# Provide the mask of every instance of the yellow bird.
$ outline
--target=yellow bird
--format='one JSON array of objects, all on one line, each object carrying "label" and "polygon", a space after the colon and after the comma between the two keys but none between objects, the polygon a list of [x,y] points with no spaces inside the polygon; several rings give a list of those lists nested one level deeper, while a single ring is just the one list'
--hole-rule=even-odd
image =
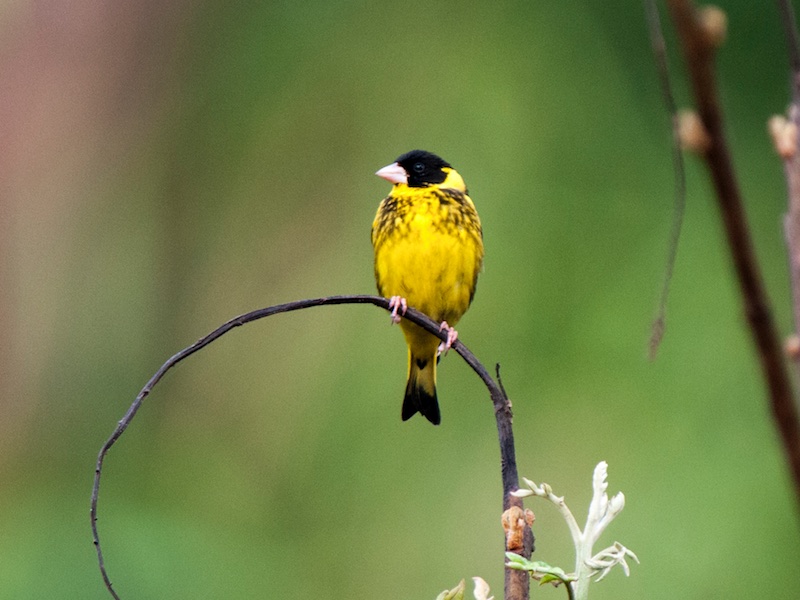
[{"label": "yellow bird", "polygon": [[[374,267],[378,293],[390,299],[393,322],[400,323],[409,348],[408,378],[401,415],[404,422],[418,412],[437,426],[441,420],[436,391],[436,366],[439,352],[448,350],[458,335],[453,327],[467,310],[473,298],[484,253],[480,220],[462,177],[445,161],[432,153],[421,150],[411,150],[375,174],[394,184],[391,192],[380,204],[373,224],[371,237],[375,256]],[[400,319],[410,305],[441,324],[440,329],[448,331],[447,342],[440,345],[438,338],[406,320]]]}]

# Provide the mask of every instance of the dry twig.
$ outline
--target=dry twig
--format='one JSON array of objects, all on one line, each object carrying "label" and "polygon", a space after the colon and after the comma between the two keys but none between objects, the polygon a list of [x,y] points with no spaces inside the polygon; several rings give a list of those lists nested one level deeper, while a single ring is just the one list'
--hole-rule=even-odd
[{"label": "dry twig", "polygon": [[666,327],[666,309],[672,278],[677,257],[678,245],[685,212],[686,200],[686,180],[685,169],[679,134],[679,117],[671,86],[666,51],[666,46],[662,32],[658,9],[655,0],[645,0],[646,17],[652,49],[656,63],[663,100],[670,119],[672,138],[672,159],[674,175],[674,199],[672,225],[668,243],[668,252],[656,317],[651,326],[651,336],[649,342],[649,359],[655,360]]}]

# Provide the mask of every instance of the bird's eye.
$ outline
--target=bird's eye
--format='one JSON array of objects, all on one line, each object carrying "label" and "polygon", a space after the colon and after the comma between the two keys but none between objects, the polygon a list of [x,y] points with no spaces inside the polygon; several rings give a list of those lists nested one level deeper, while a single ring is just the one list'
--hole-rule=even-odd
[{"label": "bird's eye", "polygon": [[417,162],[412,167],[415,173],[420,174],[421,174],[425,171],[425,167],[423,163],[421,162]]}]

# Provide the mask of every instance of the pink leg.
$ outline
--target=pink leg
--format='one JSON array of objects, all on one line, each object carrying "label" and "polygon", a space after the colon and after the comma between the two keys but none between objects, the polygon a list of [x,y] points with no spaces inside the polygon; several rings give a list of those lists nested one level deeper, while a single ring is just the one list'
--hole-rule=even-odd
[{"label": "pink leg", "polygon": [[392,296],[389,300],[389,306],[392,310],[391,315],[391,319],[393,323],[399,323],[401,320],[401,316],[406,314],[407,308],[407,303],[406,299],[400,296]]},{"label": "pink leg", "polygon": [[445,341],[439,344],[438,350],[438,354],[446,353],[451,348],[453,343],[457,340],[458,336],[457,332],[454,328],[449,326],[446,321],[443,321],[440,326],[439,330],[442,331],[447,330],[447,337]]}]

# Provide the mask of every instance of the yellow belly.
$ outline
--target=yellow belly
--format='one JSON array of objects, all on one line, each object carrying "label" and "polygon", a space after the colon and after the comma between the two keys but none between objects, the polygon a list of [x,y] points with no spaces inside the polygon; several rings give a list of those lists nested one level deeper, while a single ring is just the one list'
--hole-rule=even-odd
[{"label": "yellow belly", "polygon": [[[429,189],[413,190],[407,189],[384,200],[373,224],[373,241],[375,252],[375,274],[379,293],[385,297],[400,296],[406,299],[408,305],[424,313],[437,322],[447,321],[448,325],[454,326],[467,310],[472,300],[483,256],[483,248],[480,222],[470,199],[465,194],[455,199],[442,191]],[[412,353],[422,355],[434,354],[438,342],[436,338],[406,321],[401,324]]]},{"label": "yellow belly", "polygon": [[446,321],[452,326],[460,319],[470,304],[480,263],[474,244],[470,244],[466,235],[460,235],[456,232],[443,233],[426,229],[410,228],[406,235],[386,241],[376,252],[376,271],[379,275],[379,292],[386,297],[397,295],[404,297],[409,305],[428,315],[437,322]]}]

